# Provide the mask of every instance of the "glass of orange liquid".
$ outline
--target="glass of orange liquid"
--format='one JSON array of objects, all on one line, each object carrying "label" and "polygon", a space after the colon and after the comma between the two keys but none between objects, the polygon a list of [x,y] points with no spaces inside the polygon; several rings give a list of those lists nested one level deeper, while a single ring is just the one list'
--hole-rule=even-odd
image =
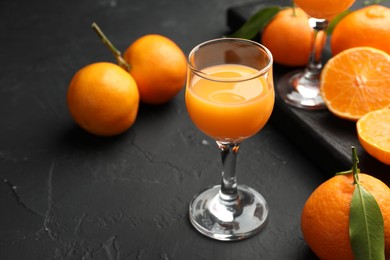
[{"label": "glass of orange liquid", "polygon": [[189,55],[187,83],[185,96],[187,109],[190,117],[196,126],[205,134],[215,140],[220,151],[222,160],[222,179],[221,184],[210,187],[199,194],[190,202],[189,217],[194,227],[203,234],[215,239],[227,241],[243,239],[259,232],[264,225],[268,215],[268,206],[263,196],[253,189],[245,185],[238,185],[236,175],[236,158],[241,142],[260,131],[269,119],[273,109],[275,96],[274,91],[272,69],[273,59],[271,53],[263,46],[255,42],[242,39],[222,38],[205,42],[195,47]]},{"label": "glass of orange liquid", "polygon": [[338,14],[348,9],[356,0],[294,0],[295,4],[303,10],[310,16],[309,20],[309,24],[313,29],[314,34],[313,41],[313,48],[307,66],[304,70],[294,71],[283,76],[279,81],[277,85],[278,92],[280,96],[284,101],[292,106],[308,110],[315,110],[327,108],[326,107],[319,91],[320,77],[322,66],[321,56],[326,40],[326,31],[329,21]]}]

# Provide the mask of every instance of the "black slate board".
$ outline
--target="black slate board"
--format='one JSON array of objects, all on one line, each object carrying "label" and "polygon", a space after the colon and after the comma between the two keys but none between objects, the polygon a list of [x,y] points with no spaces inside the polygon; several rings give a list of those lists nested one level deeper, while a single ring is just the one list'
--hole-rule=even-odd
[{"label": "black slate board", "polygon": [[[351,145],[357,148],[360,161],[359,165],[362,172],[370,173],[390,185],[390,166],[383,164],[368,154],[361,146],[358,140],[356,132],[356,123],[338,118],[326,110],[316,111],[308,111],[292,107],[284,103],[277,94],[274,110],[270,121],[279,128],[315,162],[320,167],[324,169],[331,176],[338,171],[349,169],[352,163],[351,154]],[[227,11],[227,24],[232,31],[237,30],[249,17],[262,8],[269,5],[289,6],[291,1],[279,0],[276,1],[259,1],[243,5],[230,7]],[[274,78],[275,86],[281,76],[288,72],[299,68],[288,67],[277,64],[274,64]],[[327,61],[331,55],[328,42],[323,55],[323,62]],[[357,1],[351,9],[361,8],[362,4]],[[258,35],[255,40],[259,40]],[[390,6],[388,3],[383,5]]]}]

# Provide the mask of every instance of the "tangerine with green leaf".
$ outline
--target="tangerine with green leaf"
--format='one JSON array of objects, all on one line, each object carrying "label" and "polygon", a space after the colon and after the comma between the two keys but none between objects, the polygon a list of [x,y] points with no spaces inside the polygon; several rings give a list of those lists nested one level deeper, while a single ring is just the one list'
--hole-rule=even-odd
[{"label": "tangerine with green leaf", "polygon": [[[301,229],[305,240],[309,246],[320,259],[327,260],[351,260],[355,259],[353,250],[351,245],[350,230],[350,222],[351,202],[356,186],[353,173],[349,173],[335,176],[322,183],[309,197],[304,206],[301,217]],[[360,185],[373,196],[381,211],[383,222],[385,256],[390,258],[390,190],[388,186],[380,180],[370,175],[358,172],[357,177]]]}]

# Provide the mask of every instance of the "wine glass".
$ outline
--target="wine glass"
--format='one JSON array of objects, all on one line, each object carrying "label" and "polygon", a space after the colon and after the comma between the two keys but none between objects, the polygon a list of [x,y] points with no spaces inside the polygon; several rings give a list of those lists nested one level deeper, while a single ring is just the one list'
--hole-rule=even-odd
[{"label": "wine glass", "polygon": [[295,4],[303,10],[310,16],[309,21],[309,25],[313,28],[314,34],[312,51],[307,66],[304,70],[294,71],[283,76],[278,82],[277,87],[279,95],[286,103],[296,107],[308,110],[315,110],[327,108],[326,107],[320,93],[320,77],[322,66],[321,55],[326,42],[326,30],[328,26],[329,20],[338,14],[346,10],[353,4],[355,0],[294,0]]},{"label": "wine glass", "polygon": [[216,185],[205,190],[199,194],[191,201],[189,209],[189,217],[194,227],[203,234],[214,239],[228,241],[244,239],[260,231],[266,221],[268,214],[268,206],[263,196],[253,189],[245,185],[237,185],[236,170],[236,158],[240,143],[261,130],[268,120],[272,112],[275,99],[272,70],[273,59],[270,51],[258,43],[248,40],[233,38],[220,38],[201,43],[190,52],[188,59],[188,72],[185,98],[188,112],[190,117],[196,126],[207,135],[215,140],[220,151],[222,160],[222,180],[220,185]]}]

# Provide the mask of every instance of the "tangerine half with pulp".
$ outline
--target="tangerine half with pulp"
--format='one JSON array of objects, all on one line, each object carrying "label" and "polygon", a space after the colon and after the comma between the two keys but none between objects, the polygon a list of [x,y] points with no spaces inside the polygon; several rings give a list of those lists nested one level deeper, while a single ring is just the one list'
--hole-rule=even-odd
[{"label": "tangerine half with pulp", "polygon": [[320,92],[329,111],[339,117],[353,121],[356,121],[368,112],[390,106],[390,55],[381,50],[369,47],[356,47],[347,49],[331,58],[325,65],[321,73],[320,86]]}]

